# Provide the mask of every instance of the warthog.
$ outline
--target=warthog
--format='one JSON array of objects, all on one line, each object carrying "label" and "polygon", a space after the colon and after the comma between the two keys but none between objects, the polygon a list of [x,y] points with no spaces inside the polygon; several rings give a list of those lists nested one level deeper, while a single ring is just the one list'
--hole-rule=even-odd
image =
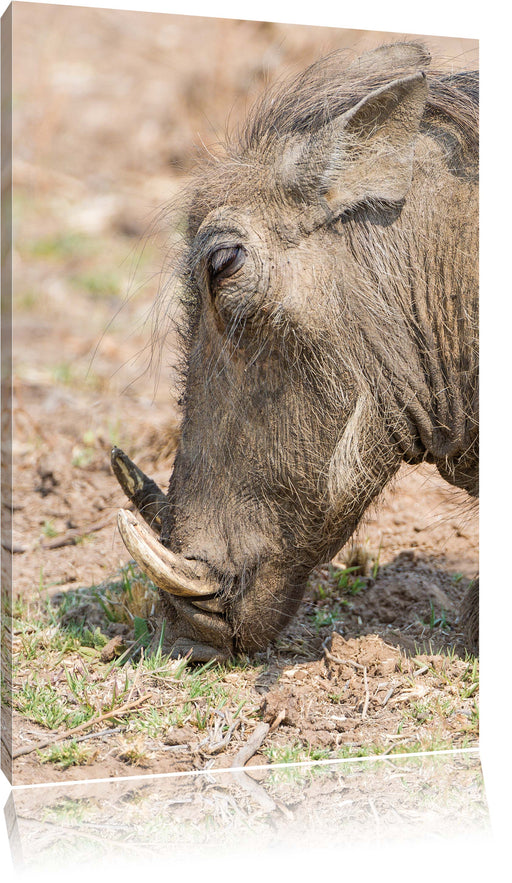
[{"label": "warthog", "polygon": [[[182,300],[186,310],[184,415],[181,435],[167,497],[118,449],[113,450],[112,464],[122,487],[159,538],[129,512],[121,511],[118,524],[128,550],[160,588],[167,649],[200,660],[263,649],[296,613],[311,569],[332,558],[349,539],[367,508],[404,462],[433,462],[445,480],[477,495],[478,445],[477,396],[477,73],[426,73],[431,58],[421,45],[407,43],[384,46],[343,67],[340,52],[318,61],[287,86],[269,90],[221,160],[208,157],[184,196],[187,224],[181,269]],[[477,596],[467,604],[473,620]]]}]

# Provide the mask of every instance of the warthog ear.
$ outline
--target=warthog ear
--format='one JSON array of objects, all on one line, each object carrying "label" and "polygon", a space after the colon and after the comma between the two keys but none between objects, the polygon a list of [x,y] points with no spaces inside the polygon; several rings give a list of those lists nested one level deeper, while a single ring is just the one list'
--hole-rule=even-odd
[{"label": "warthog ear", "polygon": [[358,78],[366,77],[374,74],[378,75],[386,71],[405,74],[409,67],[409,74],[414,70],[421,70],[430,65],[431,57],[427,48],[422,43],[404,42],[385,44],[364,53],[349,65],[349,71],[352,75],[357,73]]},{"label": "warthog ear", "polygon": [[424,73],[419,72],[396,80],[373,91],[353,107],[305,138],[301,137],[290,143],[280,157],[280,173],[284,187],[296,200],[309,205],[320,202],[336,215],[356,205],[371,201],[398,202],[403,200],[411,184],[415,141],[424,109],[428,89]]}]

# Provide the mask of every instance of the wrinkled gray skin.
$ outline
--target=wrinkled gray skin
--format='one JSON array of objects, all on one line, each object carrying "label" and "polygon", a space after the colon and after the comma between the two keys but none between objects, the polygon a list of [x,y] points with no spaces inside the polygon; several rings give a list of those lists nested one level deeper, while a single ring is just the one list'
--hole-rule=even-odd
[{"label": "wrinkled gray skin", "polygon": [[[162,590],[162,616],[166,621],[166,648],[202,659],[264,649],[297,611],[310,570],[331,558],[347,542],[367,508],[403,463],[435,462],[443,478],[477,495],[477,292],[476,75],[425,75],[430,59],[421,46],[400,43],[367,54],[343,71],[338,54],[318,63],[298,81],[258,109],[237,146],[199,171],[187,198],[188,223],[182,279],[187,317],[183,429],[166,502],[160,509],[162,543],[180,556],[207,563],[222,613],[200,610],[195,602]],[[470,602],[473,620],[477,599]]]}]

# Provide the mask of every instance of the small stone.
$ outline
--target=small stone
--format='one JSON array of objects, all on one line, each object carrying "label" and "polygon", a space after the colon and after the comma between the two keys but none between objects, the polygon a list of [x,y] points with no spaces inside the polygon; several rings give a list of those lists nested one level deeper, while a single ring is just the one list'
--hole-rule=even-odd
[{"label": "small stone", "polygon": [[111,661],[122,653],[125,648],[125,644],[121,635],[115,635],[103,648],[100,655],[100,661],[105,663]]}]

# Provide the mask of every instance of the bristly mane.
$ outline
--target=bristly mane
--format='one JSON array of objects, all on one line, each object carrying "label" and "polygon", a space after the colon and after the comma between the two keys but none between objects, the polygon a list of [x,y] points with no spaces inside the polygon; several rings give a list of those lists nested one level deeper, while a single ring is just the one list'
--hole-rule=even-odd
[{"label": "bristly mane", "polygon": [[[372,91],[398,78],[428,67],[430,59],[425,49],[424,65],[412,67],[408,65],[382,71],[361,69],[357,63],[346,66],[346,51],[338,50],[316,62],[291,81],[281,82],[268,89],[256,104],[242,131],[238,133],[238,151],[242,153],[259,149],[263,142],[268,146],[287,134],[304,134],[314,132],[337,116],[350,109]],[[429,87],[424,123],[427,128],[448,125],[455,126],[465,151],[476,153],[478,149],[478,72],[469,72],[449,74],[426,70]]]}]

